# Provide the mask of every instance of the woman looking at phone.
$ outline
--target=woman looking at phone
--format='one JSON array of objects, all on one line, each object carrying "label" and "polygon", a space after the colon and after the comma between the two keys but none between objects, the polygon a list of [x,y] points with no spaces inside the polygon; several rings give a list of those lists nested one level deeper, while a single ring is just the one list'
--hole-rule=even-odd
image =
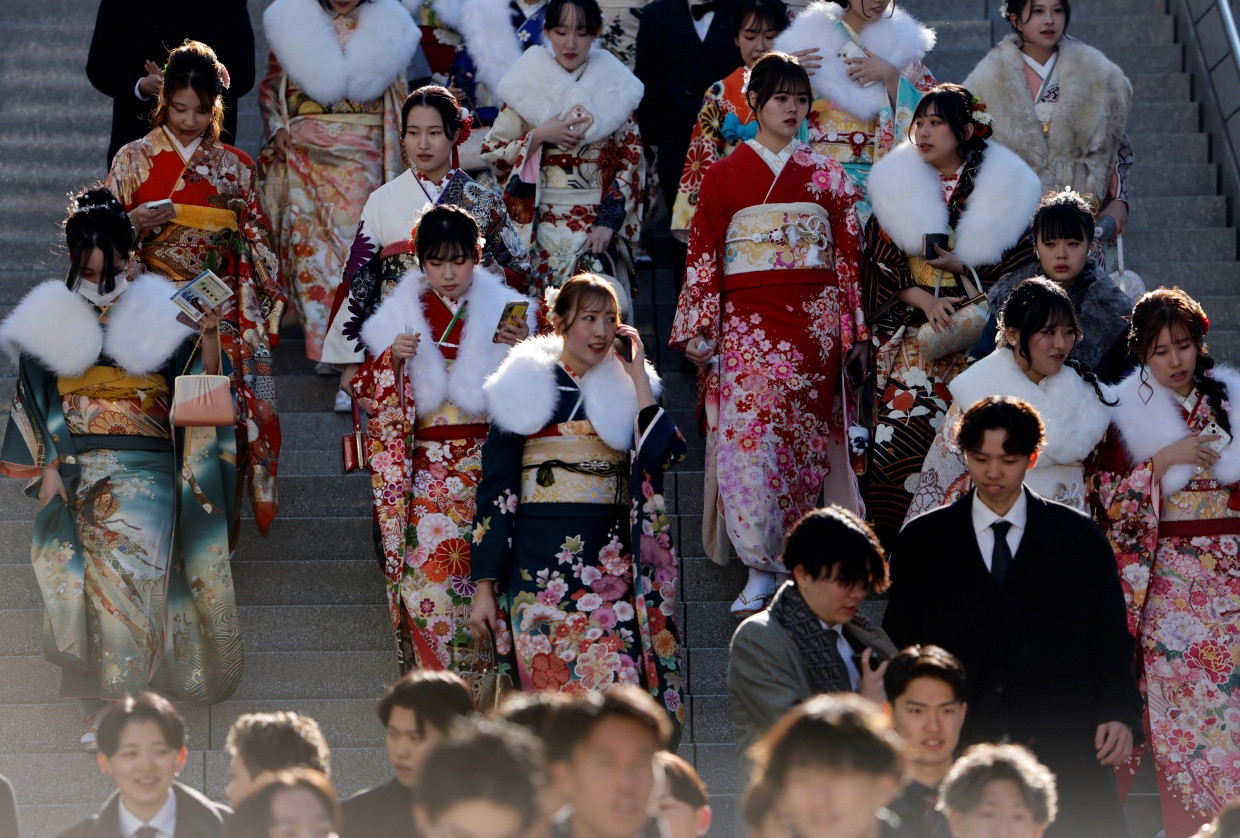
[{"label": "woman looking at phone", "polygon": [[730,542],[749,571],[747,583],[731,610],[741,616],[761,610],[777,588],[785,533],[826,494],[826,500],[857,511],[859,495],[844,446],[844,423],[831,419],[844,359],[858,355],[868,340],[857,273],[859,227],[854,207],[861,194],[839,163],[795,139],[812,97],[807,73],[795,57],[772,51],[757,60],[750,72],[746,104],[759,123],[757,134],[707,171],[690,234],[686,279],[680,295],[670,342],[699,367],[707,433],[703,542],[711,559],[726,563]]},{"label": "woman looking at phone", "polygon": [[361,344],[361,324],[370,316],[405,274],[418,267],[410,232],[419,217],[431,207],[453,205],[465,209],[479,224],[482,237],[482,267],[503,275],[510,286],[523,291],[528,284],[529,255],[509,218],[502,199],[454,165],[455,152],[471,133],[472,119],[446,87],[424,86],[408,94],[401,111],[401,138],[409,168],[394,180],[379,187],[365,200],[341,285],[337,292],[338,302],[324,346],[322,361],[342,369],[341,387],[335,409],[349,411],[349,381],[366,352],[380,354],[386,346],[366,347]]},{"label": "woman looking at phone", "polygon": [[902,525],[925,457],[951,401],[948,385],[967,365],[967,353],[981,333],[981,323],[959,350],[939,352],[919,337],[919,333],[952,334],[955,310],[1000,277],[1035,259],[1026,234],[1042,192],[1036,175],[1016,154],[989,140],[990,121],[984,105],[959,85],[945,84],[933,88],[916,107],[907,140],[874,166],[869,182],[874,214],[867,226],[863,280],[865,305],[877,349],[874,417],[865,495],[866,519],[888,549]]},{"label": "woman looking at phone", "polygon": [[174,284],[158,274],[129,274],[135,231],[120,202],[107,190],[94,187],[75,195],[64,226],[69,259],[68,278],[38,284],[0,325],[0,347],[18,362],[18,384],[0,457],[0,473],[30,481],[25,494],[38,500],[31,559],[46,608],[44,651],[48,660],[62,668],[61,697],[76,699],[88,729],[81,743],[94,749],[99,717],[111,702],[152,688],[178,701],[214,703],[226,700],[240,683],[243,665],[240,629],[229,564],[230,528],[234,522],[236,438],[231,426],[172,428],[169,411],[175,378],[186,373],[221,374],[220,316],[213,309],[191,327],[179,321]]},{"label": "woman looking at phone", "polygon": [[[1120,401],[1113,413],[1111,433],[1099,457],[1095,474],[1097,516],[1116,553],[1132,633],[1137,637],[1140,684],[1147,700],[1146,739],[1152,750],[1167,838],[1188,838],[1240,793],[1240,775],[1233,768],[1236,735],[1240,735],[1240,693],[1229,687],[1240,675],[1235,618],[1240,609],[1240,450],[1233,438],[1240,430],[1240,414],[1232,407],[1240,393],[1240,371],[1214,363],[1204,344],[1210,323],[1200,305],[1181,290],[1160,288],[1139,298],[1133,311],[1128,344],[1140,360],[1139,368],[1115,388]],[[1123,793],[1130,787],[1146,748],[1137,748],[1118,774]]]},{"label": "woman looking at phone", "polygon": [[473,589],[469,577],[476,490],[481,474],[480,453],[489,422],[482,386],[517,342],[528,336],[535,318],[534,303],[506,286],[499,276],[477,268],[481,257],[477,222],[465,211],[452,205],[429,209],[417,223],[412,244],[422,271],[408,271],[361,329],[367,346],[384,348],[368,358],[352,381],[354,393],[369,416],[366,454],[373,474],[373,500],[385,570],[390,611],[402,670],[446,668],[461,674],[479,671],[468,626]]},{"label": "woman looking at phone", "polygon": [[[220,325],[220,340],[232,366],[232,383],[237,400],[238,500],[247,474],[256,524],[265,535],[278,509],[276,478],[281,436],[276,406],[272,350],[286,302],[270,224],[265,212],[252,160],[241,150],[218,141],[223,115],[223,92],[228,86],[228,73],[209,46],[189,40],[172,51],[164,70],[164,81],[153,117],[154,129],[143,138],[122,147],[115,156],[105,186],[122,201],[137,231],[136,253],[144,268],[182,284],[209,268],[233,291]],[[150,203],[172,199],[173,207],[151,208]]]},{"label": "woman looking at phone", "polygon": [[683,672],[674,613],[678,568],[663,491],[664,472],[685,457],[686,444],[669,417],[655,401],[661,385],[635,328],[620,322],[618,301],[609,281],[584,273],[563,284],[551,315],[555,333],[520,343],[485,385],[492,425],[483,449],[471,575],[478,588],[470,623],[476,637],[494,632],[502,669],[515,673],[523,689],[571,693],[624,683],[645,686],[675,720],[683,720]]},{"label": "woman looking at phone", "polygon": [[606,50],[593,48],[604,22],[597,0],[550,0],[546,8],[544,36],[551,49],[528,49],[502,79],[497,92],[505,104],[482,145],[482,153],[503,188],[510,215],[519,228],[531,254],[533,287],[540,290],[560,287],[575,272],[579,254],[609,255],[598,263],[609,272],[614,264],[617,281],[627,290],[632,259],[630,249],[640,235],[645,167],[642,144],[634,113],[642,97],[643,85],[623,63]]}]

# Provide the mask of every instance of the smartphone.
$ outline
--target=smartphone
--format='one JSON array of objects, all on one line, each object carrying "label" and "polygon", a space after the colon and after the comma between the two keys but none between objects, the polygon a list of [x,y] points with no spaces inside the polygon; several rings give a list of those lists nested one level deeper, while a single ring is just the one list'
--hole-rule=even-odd
[{"label": "smartphone", "polygon": [[506,303],[496,328],[496,333],[493,337],[493,342],[498,342],[498,330],[507,323],[516,326],[525,319],[527,314],[529,305],[528,301],[521,301],[513,300]]},{"label": "smartphone", "polygon": [[939,247],[946,251],[949,244],[949,234],[925,234],[923,237],[923,258],[927,260],[937,259],[940,256],[935,248]]},{"label": "smartphone", "polygon": [[145,203],[145,208],[152,211],[174,210],[174,202],[169,198],[152,201]]},{"label": "smartphone", "polygon": [[614,347],[617,354],[624,362],[632,362],[633,358],[633,346],[631,338],[625,335],[618,335],[614,341]]},{"label": "smartphone", "polygon": [[1221,454],[1223,450],[1227,448],[1232,440],[1230,436],[1216,421],[1212,421],[1204,427],[1199,436],[1215,436],[1219,438],[1205,443],[1207,447]]},{"label": "smartphone", "polygon": [[843,44],[837,52],[837,56],[842,60],[853,59],[865,59],[868,57],[862,47],[850,38],[845,40]]}]

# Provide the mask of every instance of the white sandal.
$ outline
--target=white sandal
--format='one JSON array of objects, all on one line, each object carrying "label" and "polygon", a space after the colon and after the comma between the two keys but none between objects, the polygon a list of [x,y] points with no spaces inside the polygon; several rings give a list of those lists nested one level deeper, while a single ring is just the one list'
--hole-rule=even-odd
[{"label": "white sandal", "polygon": [[762,611],[766,606],[778,587],[777,579],[774,573],[754,568],[749,568],[749,577],[747,583],[730,608],[731,613],[742,619]]}]

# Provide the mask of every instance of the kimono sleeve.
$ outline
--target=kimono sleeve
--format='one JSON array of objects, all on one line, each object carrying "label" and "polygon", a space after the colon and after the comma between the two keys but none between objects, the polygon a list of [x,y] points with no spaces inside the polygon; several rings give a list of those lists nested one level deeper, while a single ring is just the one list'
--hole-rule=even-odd
[{"label": "kimono sleeve", "polygon": [[963,411],[958,403],[953,402],[941,423],[925,457],[917,486],[905,518],[906,522],[923,513],[949,504],[965,493],[971,485],[967,467],[963,454],[955,444],[954,429]]},{"label": "kimono sleeve", "polygon": [[861,285],[866,315],[871,326],[894,332],[898,319],[893,312],[884,313],[882,317],[875,317],[902,290],[913,286],[915,282],[908,265],[908,259],[880,226],[875,216],[871,216],[865,230],[864,260],[861,266]]},{"label": "kimono sleeve", "polygon": [[258,99],[260,115],[262,120],[262,145],[268,144],[280,128],[287,128],[282,97],[282,89],[285,74],[279,61],[273,52],[269,51],[266,75],[258,83]]},{"label": "kimono sleeve", "polygon": [[263,201],[254,164],[246,157],[242,157],[239,169],[240,178],[239,191],[244,203],[244,207],[238,210],[238,219],[241,232],[249,247],[254,275],[255,291],[259,300],[267,332],[274,340],[279,333],[280,322],[288,300],[280,281],[279,263],[272,226]]},{"label": "kimono sleeve", "polygon": [[980,266],[970,266],[976,271],[982,286],[981,290],[987,290],[1002,277],[1010,272],[1022,269],[1037,258],[1031,228],[1013,245],[1004,252],[998,262],[992,265]]},{"label": "kimono sleeve", "polygon": [[725,111],[723,82],[716,82],[706,92],[689,140],[688,151],[679,184],[672,214],[671,229],[673,233],[683,233],[689,229],[699,200],[699,191],[706,173],[711,166],[726,155],[727,144],[721,132]]},{"label": "kimono sleeve", "polygon": [[492,425],[482,448],[482,477],[477,490],[475,520],[471,550],[471,580],[497,580],[497,587],[503,587],[509,566],[522,478],[521,466],[525,440],[524,436],[508,432]]},{"label": "kimono sleeve", "polygon": [[481,157],[490,167],[503,192],[505,204],[513,221],[521,226],[532,225],[534,210],[534,194],[537,184],[537,178],[527,180],[522,178],[522,172],[529,158],[541,154],[541,149],[533,145],[531,137],[534,127],[526,122],[515,110],[505,105],[500,111],[482,144]]},{"label": "kimono sleeve", "polygon": [[708,340],[717,341],[721,333],[721,314],[722,278],[720,262],[723,253],[726,228],[730,219],[723,193],[726,188],[720,169],[714,168],[708,172],[701,189],[698,206],[690,229],[685,278],[680,294],[669,344],[675,348],[683,350],[687,342],[697,334],[704,334]]},{"label": "kimono sleeve", "polygon": [[601,183],[602,198],[596,223],[614,230],[620,237],[634,243],[640,238],[644,197],[645,161],[641,137],[635,117],[631,115],[604,143],[599,162],[600,173],[605,180]]},{"label": "kimono sleeve", "polygon": [[13,478],[39,478],[43,469],[56,463],[56,449],[50,445],[51,433],[48,429],[46,411],[49,387],[54,389],[54,382],[46,371],[27,356],[22,355],[19,362],[19,373],[8,424],[0,451],[0,473]]},{"label": "kimono sleeve", "polygon": [[834,264],[840,296],[841,320],[840,324],[841,351],[846,353],[856,344],[868,341],[870,337],[864,306],[860,277],[860,224],[856,210],[861,194],[841,166],[834,161],[829,161],[830,167],[838,169],[838,181],[842,187],[832,192],[827,206],[834,245]]}]

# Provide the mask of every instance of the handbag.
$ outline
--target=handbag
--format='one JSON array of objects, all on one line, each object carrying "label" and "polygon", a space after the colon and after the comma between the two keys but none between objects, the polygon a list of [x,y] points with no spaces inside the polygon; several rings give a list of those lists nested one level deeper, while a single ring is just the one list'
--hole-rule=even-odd
[{"label": "handbag", "polygon": [[[982,335],[989,316],[989,307],[986,295],[978,290],[978,286],[973,285],[966,276],[961,275],[961,284],[968,298],[957,306],[951,318],[951,325],[947,328],[936,332],[929,322],[923,323],[917,330],[916,339],[922,358],[926,361],[934,361],[951,354],[970,350]],[[941,271],[935,281],[934,297],[940,297],[942,277]]]},{"label": "handbag", "polygon": [[351,432],[342,436],[341,443],[343,469],[346,474],[355,472],[367,466],[360,417],[360,411],[357,400],[351,398],[353,427]]},{"label": "handbag", "polygon": [[[472,685],[475,695],[476,705],[479,712],[487,714],[499,709],[505,698],[509,693],[517,691],[510,676],[500,672],[494,649],[494,635],[489,629],[486,639],[476,639],[474,645],[474,656],[477,661],[489,661],[486,665],[476,673],[472,680]],[[484,657],[483,652],[489,653]]]},{"label": "handbag", "polygon": [[172,425],[178,427],[222,427],[235,425],[235,405],[229,377],[224,375],[188,374],[183,373],[175,378],[171,413]]}]

